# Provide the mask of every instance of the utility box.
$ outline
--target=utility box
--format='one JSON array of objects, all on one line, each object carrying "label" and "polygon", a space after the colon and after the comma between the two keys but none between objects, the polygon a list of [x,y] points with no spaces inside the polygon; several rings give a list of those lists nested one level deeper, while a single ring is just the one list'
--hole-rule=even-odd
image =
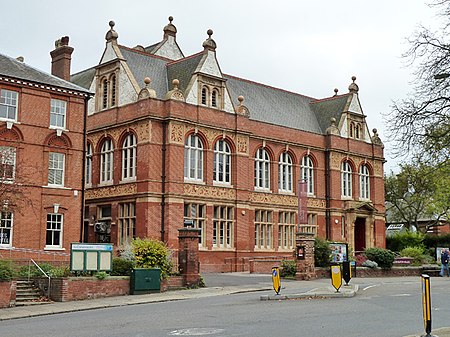
[{"label": "utility box", "polygon": [[136,268],[132,270],[130,281],[130,294],[134,295],[137,294],[142,294],[160,292],[160,283],[161,270],[158,268]]}]

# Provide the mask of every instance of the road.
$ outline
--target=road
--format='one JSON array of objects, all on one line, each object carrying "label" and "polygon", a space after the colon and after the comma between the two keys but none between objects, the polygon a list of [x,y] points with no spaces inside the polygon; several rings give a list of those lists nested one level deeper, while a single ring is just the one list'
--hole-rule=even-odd
[{"label": "road", "polygon": [[[78,336],[134,336],[138,337],[151,336],[256,336],[260,337],[287,336],[380,337],[393,337],[424,333],[422,315],[420,278],[409,278],[367,279],[354,279],[353,282],[359,285],[359,291],[354,298],[289,300],[283,301],[261,301],[259,296],[274,293],[266,291],[187,300],[120,307],[5,321],[0,323],[0,337]],[[450,325],[450,306],[449,302],[450,278],[431,278],[433,329]],[[262,279],[254,278],[244,282],[257,282]],[[220,282],[220,275],[216,280],[211,282]]]}]

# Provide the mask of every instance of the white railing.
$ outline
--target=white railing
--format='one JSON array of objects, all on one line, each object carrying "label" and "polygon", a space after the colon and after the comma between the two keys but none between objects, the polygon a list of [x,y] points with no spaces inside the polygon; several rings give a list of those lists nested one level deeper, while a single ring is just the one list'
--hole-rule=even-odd
[{"label": "white railing", "polygon": [[[32,259],[29,260],[38,268],[38,270],[48,278],[48,296],[50,299],[50,294],[51,280],[50,276],[46,274],[38,264]],[[30,281],[31,265],[29,262],[28,279],[28,281]]]}]

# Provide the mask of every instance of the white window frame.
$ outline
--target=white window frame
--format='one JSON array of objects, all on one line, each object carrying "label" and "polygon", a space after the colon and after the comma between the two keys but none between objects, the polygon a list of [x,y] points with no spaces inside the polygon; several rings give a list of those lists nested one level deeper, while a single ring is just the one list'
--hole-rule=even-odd
[{"label": "white window frame", "polygon": [[214,152],[214,160],[213,179],[215,183],[226,185],[231,185],[231,150],[229,145],[226,141],[221,139],[215,143]]},{"label": "white window frame", "polygon": [[312,160],[310,156],[305,156],[302,158],[301,167],[301,176],[302,180],[306,182],[307,188],[307,195],[311,196],[314,195],[314,165]]},{"label": "white window frame", "polygon": [[[0,153],[1,157],[0,162],[1,167],[0,176],[0,183],[13,183],[15,179],[16,163],[16,148],[12,147],[2,146],[0,146]],[[12,167],[11,174],[10,178],[7,173],[9,170],[4,169],[9,167]]]},{"label": "white window frame", "polygon": [[134,181],[136,178],[137,149],[137,142],[135,134],[128,134],[124,140],[122,150],[122,181]]},{"label": "white window frame", "polygon": [[342,198],[352,198],[352,169],[350,164],[348,161],[344,161],[341,165],[341,194]]},{"label": "white window frame", "polygon": [[255,180],[254,182],[255,190],[259,190],[270,191],[270,158],[268,152],[263,148],[259,148],[255,155],[255,165],[254,170]]},{"label": "white window frame", "polygon": [[288,193],[293,193],[293,164],[291,156],[288,152],[284,152],[280,154],[279,163],[279,192]]},{"label": "white window frame", "polygon": [[65,154],[57,152],[49,152],[49,156],[48,177],[48,186],[64,187],[65,165]]},{"label": "white window frame", "polygon": [[85,181],[85,185],[86,185],[90,186],[92,183],[92,174],[93,154],[93,149],[92,144],[88,142],[87,144],[86,153],[86,166],[85,171],[86,169]]},{"label": "white window frame", "polygon": [[62,129],[66,129],[67,104],[67,102],[63,100],[55,99],[51,99],[50,118],[50,127],[53,128]]},{"label": "white window frame", "polygon": [[360,182],[360,199],[365,200],[370,200],[370,173],[369,168],[365,165],[361,165],[359,170]]},{"label": "white window frame", "polygon": [[[18,102],[18,93],[19,92],[5,89],[0,89],[0,119],[3,120],[12,121],[17,122]],[[9,116],[10,114],[14,115],[13,118]]]},{"label": "white window frame", "polygon": [[206,222],[206,204],[188,203],[184,203],[184,220],[192,220],[193,222],[194,228],[200,229],[199,247],[203,248],[206,247],[206,230],[205,226]]},{"label": "white window frame", "polygon": [[268,210],[255,210],[255,220],[254,224],[255,232],[255,249],[260,250],[269,250],[273,249],[273,212]]},{"label": "white window frame", "polygon": [[295,244],[295,230],[296,226],[295,219],[295,212],[283,211],[279,211],[278,232],[278,248],[284,250],[290,250],[294,248]]},{"label": "white window frame", "polygon": [[225,249],[233,247],[233,235],[234,213],[234,208],[231,206],[214,206],[213,221],[213,247],[218,248]]},{"label": "white window frame", "polygon": [[132,239],[136,238],[136,205],[133,201],[128,203],[119,203],[118,228],[118,244],[121,246],[128,244],[130,244]]},{"label": "white window frame", "polygon": [[[12,247],[13,235],[13,225],[14,223],[13,218],[13,213],[11,212],[5,211],[1,211],[0,218],[0,247],[6,248],[7,247]],[[8,243],[4,243],[5,238],[7,237],[6,232],[8,231],[9,233],[9,241]]]},{"label": "white window frame", "polygon": [[201,182],[203,181],[203,144],[199,136],[195,134],[190,134],[187,138],[185,142],[184,159],[184,178],[186,181]]},{"label": "white window frame", "polygon": [[113,165],[114,149],[112,140],[108,138],[104,140],[101,148],[100,159],[100,183],[104,184],[113,183]]},{"label": "white window frame", "polygon": [[[57,213],[47,213],[46,230],[46,244],[45,249],[61,249],[63,245],[63,228],[64,218],[63,214]],[[51,238],[51,243],[48,243],[48,236],[50,230]],[[58,238],[59,242],[58,244],[55,244],[55,238]]]}]

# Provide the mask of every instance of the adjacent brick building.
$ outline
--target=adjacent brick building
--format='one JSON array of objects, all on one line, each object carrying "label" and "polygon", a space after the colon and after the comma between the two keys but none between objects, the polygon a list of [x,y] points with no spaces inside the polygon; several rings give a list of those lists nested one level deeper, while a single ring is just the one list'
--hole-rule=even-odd
[{"label": "adjacent brick building", "polygon": [[[79,242],[82,224],[83,186],[83,155],[85,135],[85,112],[90,94],[88,90],[69,82],[70,54],[73,49],[68,46],[68,37],[59,41],[54,53],[54,69],[66,69],[65,73],[58,73],[63,79],[38,70],[25,64],[22,58],[14,59],[0,53],[0,258],[32,258],[42,260],[51,260],[69,253],[70,242]],[[62,52],[65,58],[58,57]]]},{"label": "adjacent brick building", "polygon": [[[319,99],[291,92],[223,73],[216,57],[216,45],[210,29],[200,52],[189,56],[184,55],[176,39],[177,30],[169,17],[169,23],[163,30],[163,40],[147,47],[139,46],[132,48],[120,45],[113,21],[106,35],[106,47],[98,65],[72,76],[72,82],[96,94],[88,106],[86,172],[86,202],[83,240],[90,242],[112,242],[119,249],[135,236],[159,238],[176,250],[178,246],[178,229],[187,224],[201,229],[200,248],[201,271],[247,270],[251,257],[292,256],[299,222],[299,229],[330,240],[348,243],[353,251],[385,244],[383,161],[383,145],[375,129],[370,133],[358,96],[359,89],[353,77],[347,93]],[[302,207],[298,218],[299,185],[304,189],[307,208]]]}]

